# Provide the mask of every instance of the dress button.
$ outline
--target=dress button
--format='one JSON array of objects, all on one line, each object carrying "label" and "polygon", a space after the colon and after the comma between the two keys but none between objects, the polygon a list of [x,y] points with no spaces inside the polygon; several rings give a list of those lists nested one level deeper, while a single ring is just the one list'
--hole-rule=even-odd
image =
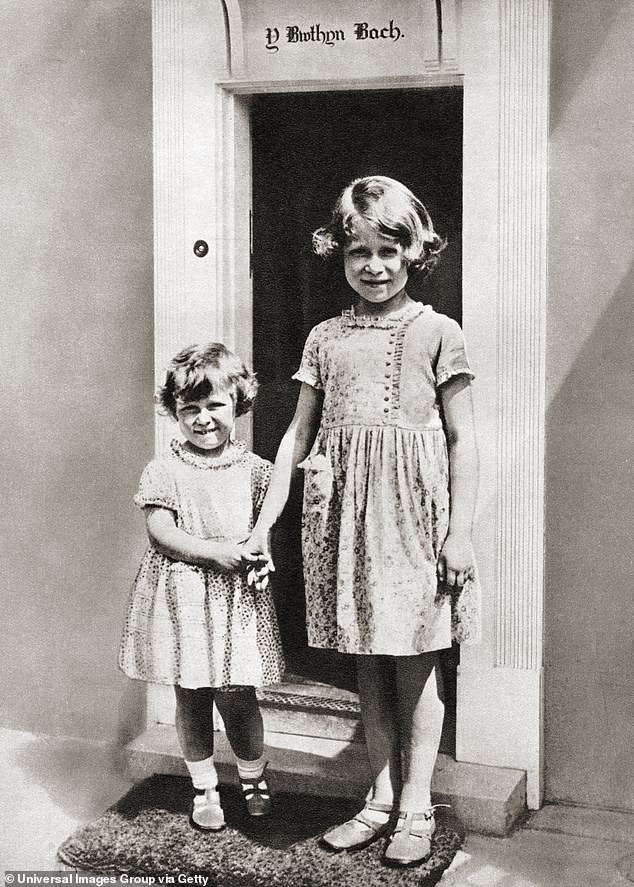
[{"label": "dress button", "polygon": [[384,409],[384,413],[388,414],[389,410],[386,406]]},{"label": "dress button", "polygon": [[385,396],[384,399],[384,401],[389,401],[390,397],[389,399],[389,396]]}]

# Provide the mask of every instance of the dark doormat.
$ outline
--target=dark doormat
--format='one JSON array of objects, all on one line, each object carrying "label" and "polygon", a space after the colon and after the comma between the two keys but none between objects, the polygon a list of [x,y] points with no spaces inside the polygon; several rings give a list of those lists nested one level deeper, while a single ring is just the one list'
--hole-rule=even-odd
[{"label": "dark doormat", "polygon": [[389,869],[380,860],[386,839],[381,839],[366,849],[353,853],[333,854],[320,844],[319,838],[327,828],[352,816],[359,808],[358,801],[319,798],[305,795],[275,794],[275,810],[270,816],[257,820],[247,819],[237,785],[221,786],[220,790],[228,827],[217,833],[201,832],[190,827],[189,816],[193,793],[188,779],[172,776],[154,776],[140,783],[98,819],[77,831],[57,850],[60,861],[69,867],[94,874],[162,875],[171,874],[206,874],[209,878],[204,887],[366,887],[382,887],[436,884],[461,846],[463,833],[452,817],[439,816],[431,857],[422,865],[413,869]]}]

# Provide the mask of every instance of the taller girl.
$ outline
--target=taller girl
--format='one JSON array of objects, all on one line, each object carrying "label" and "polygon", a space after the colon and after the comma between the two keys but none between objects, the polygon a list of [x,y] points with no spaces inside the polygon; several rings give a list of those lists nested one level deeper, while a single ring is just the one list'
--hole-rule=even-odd
[{"label": "taller girl", "polygon": [[296,378],[302,383],[296,413],[280,445],[269,490],[244,555],[251,558],[269,557],[269,533],[285,505],[294,471],[304,469],[303,549],[309,645],[357,655],[359,698],[373,780],[364,808],[355,818],[327,832],[323,840],[335,850],[360,849],[393,829],[384,854],[387,863],[414,865],[428,857],[435,825],[430,790],[444,714],[437,652],[477,631],[477,594],[471,538],[478,470],[470,382],[472,377],[459,324],[408,298],[406,286],[410,272],[431,271],[444,247],[423,204],[401,183],[381,175],[354,180],[341,194],[329,224],[314,233],[314,249],[321,257],[342,256],[346,279],[358,297],[353,307],[315,327],[308,336]]}]

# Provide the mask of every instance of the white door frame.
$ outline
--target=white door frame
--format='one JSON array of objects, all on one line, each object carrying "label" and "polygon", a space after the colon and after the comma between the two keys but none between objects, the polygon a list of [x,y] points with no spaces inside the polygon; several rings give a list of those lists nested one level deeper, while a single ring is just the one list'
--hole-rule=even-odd
[{"label": "white door frame", "polygon": [[[153,0],[155,255],[155,347],[157,382],[169,357],[182,346],[201,337],[221,339],[249,358],[252,340],[249,212],[251,188],[248,96],[260,92],[309,90],[400,88],[464,84],[463,213],[463,326],[477,377],[474,388],[482,466],[476,533],[485,614],[482,645],[463,648],[458,679],[457,760],[526,770],[529,807],[538,808],[543,797],[542,706],[544,467],[549,0],[462,0],[452,43],[457,59],[426,75],[378,80],[264,82],[242,80],[239,4],[232,0],[227,18],[221,0]],[[166,722],[173,720],[172,693],[152,686],[148,695],[148,722]],[[157,418],[156,447],[162,452],[170,432],[163,419]],[[210,251],[201,259],[192,250],[197,239],[207,242]],[[226,40],[226,21],[235,29]]]}]

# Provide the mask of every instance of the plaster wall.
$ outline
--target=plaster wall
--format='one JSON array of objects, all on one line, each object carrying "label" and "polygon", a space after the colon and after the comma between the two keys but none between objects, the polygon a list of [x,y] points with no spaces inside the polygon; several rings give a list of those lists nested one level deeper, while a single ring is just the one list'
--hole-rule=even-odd
[{"label": "plaster wall", "polygon": [[550,233],[548,326],[546,460],[546,649],[545,736],[546,792],[549,799],[627,810],[634,810],[634,611],[632,607],[634,499],[634,273],[632,262],[634,235],[634,171],[630,157],[634,136],[634,73],[631,50],[634,16],[633,0],[555,0],[553,7],[550,166]]},{"label": "plaster wall", "polygon": [[2,170],[2,322],[0,326],[3,399],[1,441],[3,506],[0,515],[2,549],[2,726],[107,740],[128,735],[143,712],[142,690],[117,673],[116,655],[125,599],[145,542],[142,521],[131,502],[141,469],[153,449],[153,378],[151,0],[30,0],[28,8],[17,0],[5,0],[0,9],[0,53],[5,61],[1,105],[0,166]]}]

